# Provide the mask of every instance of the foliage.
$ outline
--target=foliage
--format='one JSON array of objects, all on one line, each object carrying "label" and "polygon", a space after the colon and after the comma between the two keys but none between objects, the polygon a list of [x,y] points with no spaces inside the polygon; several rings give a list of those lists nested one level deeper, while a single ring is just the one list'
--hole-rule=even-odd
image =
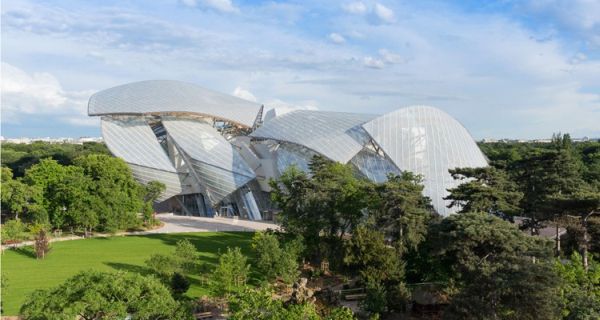
[{"label": "foliage", "polygon": [[297,239],[293,239],[282,245],[276,235],[271,232],[258,232],[253,236],[252,247],[256,254],[256,265],[259,272],[265,279],[272,281],[278,277],[282,279],[285,283],[290,284],[294,282],[300,273],[298,269],[298,264],[299,254],[302,249],[301,241]]},{"label": "foliage", "polygon": [[230,320],[244,320],[267,319],[285,319],[283,316],[285,309],[281,300],[277,299],[273,299],[273,291],[268,287],[263,287],[256,289],[250,289],[248,288],[241,292],[233,295],[229,300]]},{"label": "foliage", "polygon": [[4,243],[10,241],[18,241],[22,240],[25,236],[24,232],[25,228],[24,224],[19,220],[7,220],[2,226],[2,242]]},{"label": "foliage", "polygon": [[143,189],[133,178],[127,165],[120,159],[104,155],[95,154],[77,158],[73,161],[74,165],[63,166],[55,160],[43,159],[38,163],[26,170],[23,182],[34,190],[39,190],[40,195],[39,200],[34,202],[44,209],[38,212],[47,212],[49,221],[53,227],[62,229],[67,228],[82,229],[87,232],[92,230],[107,231],[111,232],[136,227],[140,224],[137,213],[141,212],[143,205],[142,197]]},{"label": "foliage", "polygon": [[371,197],[372,201],[370,207],[370,211],[374,218],[376,228],[385,232],[387,237],[391,237],[400,253],[405,253],[407,249],[414,250],[425,237],[428,222],[432,215],[433,210],[429,199],[422,195],[423,187],[421,177],[408,172],[403,172],[399,175],[389,175],[387,181],[381,184],[375,186],[375,195]]},{"label": "foliage", "polygon": [[566,263],[556,262],[556,269],[558,273],[563,281],[561,288],[561,297],[565,306],[562,313],[565,319],[594,319],[600,317],[600,264],[591,258],[588,271],[586,272],[580,255],[575,251],[571,256],[570,260]]},{"label": "foliage", "polygon": [[191,273],[197,267],[198,259],[198,253],[196,248],[188,239],[184,239],[178,241],[175,248],[174,257],[177,262],[179,266],[179,269],[185,273]]},{"label": "foliage", "polygon": [[502,170],[491,167],[486,167],[482,168],[458,168],[450,170],[452,177],[456,180],[463,181],[460,185],[450,190],[450,194],[444,199],[452,201],[449,207],[456,207],[460,208],[459,212],[463,213],[468,212],[484,212],[499,215],[514,215],[520,212],[519,204],[523,196],[514,182],[509,179],[507,174]]},{"label": "foliage", "polygon": [[44,259],[46,255],[50,250],[50,245],[48,235],[46,229],[42,226],[41,226],[34,229],[33,232],[35,233],[34,242],[34,247],[37,259]]},{"label": "foliage", "polygon": [[366,283],[366,295],[365,299],[361,302],[361,306],[364,310],[374,314],[379,314],[383,313],[387,311],[387,292],[385,287],[382,283],[375,281],[370,281]]},{"label": "foliage", "polygon": [[448,217],[435,226],[430,234],[427,245],[438,280],[457,282],[459,292],[453,299],[450,307],[444,316],[449,319],[511,318],[526,319],[551,319],[556,317],[558,303],[554,299],[557,295],[559,280],[547,262],[552,254],[550,242],[539,238],[529,236],[518,230],[515,226],[492,215],[483,213],[466,213]]},{"label": "foliage", "polygon": [[231,294],[241,292],[246,287],[246,283],[248,279],[250,265],[247,264],[247,258],[242,253],[239,247],[232,249],[228,247],[226,252],[219,256],[219,263],[211,275],[210,284],[211,291],[218,296],[227,296]]},{"label": "foliage", "polygon": [[136,215],[141,211],[143,203],[141,197],[144,189],[134,180],[130,170],[126,163],[121,159],[103,155],[93,154],[75,159],[75,163],[78,167],[82,168],[85,175],[91,178],[90,194],[95,199],[94,206],[99,214],[100,224],[104,230],[113,231],[136,227],[139,222]]},{"label": "foliage", "polygon": [[14,172],[16,177],[22,177],[27,169],[40,162],[41,159],[49,158],[55,160],[60,164],[65,166],[73,164],[75,158],[91,154],[100,154],[111,155],[105,144],[93,142],[86,142],[82,144],[59,143],[61,144],[37,141],[30,144],[21,144],[7,143],[3,142],[1,146],[1,151],[2,167],[6,166]]},{"label": "foliage", "polygon": [[230,297],[229,302],[230,319],[235,320],[308,320],[317,320],[321,319],[326,320],[354,320],[355,318],[351,310],[347,308],[334,308],[326,315],[322,317],[316,311],[315,305],[311,303],[297,304],[289,304],[285,305],[281,300],[273,297],[273,290],[268,286],[255,289],[247,289]]},{"label": "foliage", "polygon": [[20,180],[14,180],[12,176],[12,171],[8,168],[2,167],[2,180],[1,205],[3,210],[10,213],[11,216],[15,219],[19,219],[19,218],[30,221],[42,223],[47,221],[47,215],[42,203],[42,193],[40,189],[34,186],[30,186],[24,183]]},{"label": "foliage", "polygon": [[368,204],[371,193],[367,191],[373,184],[367,180],[357,177],[351,166],[337,163],[315,156],[310,163],[311,177],[294,166],[288,168],[277,181],[271,181],[272,193],[272,200],[282,209],[281,216],[281,222],[284,229],[289,233],[303,236],[308,252],[312,258],[320,259],[327,256],[333,265],[341,261],[340,252],[342,240],[345,234],[352,231],[363,218],[363,213]]},{"label": "foliage", "polygon": [[191,313],[176,302],[171,296],[167,288],[155,279],[132,273],[105,273],[93,271],[79,273],[54,289],[35,291],[22,306],[21,313],[25,319],[55,319],[57,314],[66,319],[80,318],[85,319],[111,319],[131,317],[137,319],[191,319]]},{"label": "foliage", "polygon": [[180,263],[174,257],[170,255],[160,254],[153,254],[144,262],[157,276],[165,281],[171,278],[173,274],[181,272]]},{"label": "foliage", "polygon": [[188,290],[190,286],[190,282],[185,275],[177,272],[173,274],[171,278],[170,287],[174,295],[179,296],[183,294]]},{"label": "foliage", "polygon": [[355,231],[352,237],[347,241],[344,262],[352,268],[359,271],[362,279],[366,282],[379,283],[385,281],[395,281],[400,280],[403,275],[403,266],[395,249],[385,244],[383,233],[368,228],[365,226],[359,226]]}]

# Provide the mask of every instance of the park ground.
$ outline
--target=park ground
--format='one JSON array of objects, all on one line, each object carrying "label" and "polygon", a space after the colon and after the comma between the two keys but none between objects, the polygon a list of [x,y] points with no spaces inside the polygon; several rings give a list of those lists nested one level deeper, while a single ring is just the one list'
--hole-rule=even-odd
[{"label": "park ground", "polygon": [[[201,262],[214,266],[217,262],[218,254],[228,247],[240,247],[245,254],[252,258],[250,243],[253,233],[248,231],[262,230],[274,226],[266,223],[220,218],[215,219],[165,216],[160,218],[165,224],[162,228],[155,230],[150,234],[104,237],[67,241],[53,242],[51,251],[45,259],[41,260],[36,259],[31,246],[6,250],[2,253],[1,272],[6,277],[8,285],[2,294],[3,315],[16,315],[28,294],[35,290],[53,287],[83,270],[118,271],[138,272],[144,274],[150,273],[144,262],[153,254],[173,252],[177,241],[186,239],[193,243],[199,251]],[[197,298],[208,293],[204,279],[200,274],[190,275],[191,286],[186,295]]]}]

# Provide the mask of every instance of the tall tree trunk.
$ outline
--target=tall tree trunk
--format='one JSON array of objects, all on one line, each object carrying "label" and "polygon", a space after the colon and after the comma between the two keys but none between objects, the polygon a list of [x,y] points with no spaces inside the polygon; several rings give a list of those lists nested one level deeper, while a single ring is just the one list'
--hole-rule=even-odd
[{"label": "tall tree trunk", "polygon": [[555,246],[556,252],[556,256],[560,256],[561,248],[560,236],[559,229],[559,224],[557,220],[556,223],[555,236],[555,240],[556,248]]},{"label": "tall tree trunk", "polygon": [[582,260],[585,272],[588,272],[589,267],[588,254],[589,240],[588,225],[587,221],[589,217],[592,214],[588,214],[583,217],[582,218],[583,236],[582,255]]}]

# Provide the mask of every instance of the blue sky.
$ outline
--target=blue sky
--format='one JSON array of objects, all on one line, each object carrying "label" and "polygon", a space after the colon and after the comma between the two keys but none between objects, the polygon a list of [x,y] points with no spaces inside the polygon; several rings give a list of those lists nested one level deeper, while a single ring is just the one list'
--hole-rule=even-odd
[{"label": "blue sky", "polygon": [[87,99],[94,92],[129,82],[152,79],[172,79],[192,82],[208,88],[263,103],[267,108],[312,109],[368,113],[384,113],[400,107],[418,104],[441,108],[459,120],[477,138],[548,138],[554,132],[569,132],[574,136],[600,136],[600,0],[448,1],[247,1],[243,0],[49,1],[4,0],[2,4],[2,135],[6,137],[72,136],[100,136],[99,120],[86,116]]}]

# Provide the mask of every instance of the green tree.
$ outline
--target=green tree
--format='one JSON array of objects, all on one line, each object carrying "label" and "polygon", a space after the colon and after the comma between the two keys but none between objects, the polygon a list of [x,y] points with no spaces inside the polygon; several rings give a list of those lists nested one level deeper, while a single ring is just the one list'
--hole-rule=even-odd
[{"label": "green tree", "polygon": [[464,181],[458,186],[449,190],[450,194],[444,200],[451,200],[450,207],[458,207],[460,213],[471,212],[484,212],[499,215],[503,214],[512,215],[517,215],[520,211],[519,204],[523,196],[514,182],[510,180],[507,174],[501,170],[491,167],[486,167],[482,168],[458,168],[450,170],[452,177],[456,180]]},{"label": "green tree", "polygon": [[143,196],[144,190],[134,179],[128,166],[123,160],[105,155],[92,154],[82,157],[76,158],[74,162],[76,166],[83,169],[84,174],[91,179],[90,192],[90,196],[97,200],[93,203],[97,209],[99,221],[99,225],[106,231],[113,231],[136,227],[140,222],[136,215],[142,211],[143,205]]},{"label": "green tree", "polygon": [[42,193],[40,189],[34,186],[30,186],[18,180],[12,179],[12,171],[8,168],[2,167],[1,202],[2,209],[10,212],[14,219],[18,219],[22,218],[30,221],[44,223],[47,219],[46,212],[42,205]]},{"label": "green tree", "polygon": [[583,186],[579,192],[565,195],[561,194],[553,197],[552,200],[554,205],[565,214],[571,214],[577,217],[580,222],[582,233],[582,238],[580,242],[582,261],[585,269],[588,270],[588,261],[591,237],[589,233],[589,219],[594,215],[600,215],[600,191],[595,191],[591,188]]},{"label": "green tree", "polygon": [[298,239],[294,239],[282,245],[276,235],[271,232],[258,232],[253,236],[252,243],[252,247],[256,254],[256,265],[259,272],[264,278],[271,281],[279,277],[287,284],[291,284],[296,280],[300,273],[298,269],[298,261],[300,248],[297,247],[302,244]]},{"label": "green tree", "polygon": [[556,262],[556,269],[563,282],[561,286],[561,297],[565,306],[562,313],[564,319],[582,319],[596,319],[600,318],[600,264],[592,259],[589,260],[588,272],[585,268],[581,256],[575,251],[571,256],[570,261],[563,263],[559,261]]},{"label": "green tree", "polygon": [[560,305],[557,300],[559,280],[550,266],[549,261],[552,255],[551,244],[543,239],[526,235],[515,226],[492,215],[484,213],[464,213],[446,218],[432,228],[429,235],[427,246],[431,261],[437,271],[437,277],[433,279],[455,283],[459,291],[453,298],[450,307],[444,316],[449,319],[555,319]]},{"label": "green tree", "polygon": [[255,289],[250,289],[248,288],[241,292],[233,295],[229,300],[230,320],[245,320],[268,319],[285,319],[284,317],[285,309],[281,300],[273,298],[273,291],[268,287],[262,287]]},{"label": "green tree", "polygon": [[185,275],[176,272],[172,275],[170,285],[172,291],[175,296],[180,296],[186,292],[189,288],[190,286],[190,282]]},{"label": "green tree", "polygon": [[291,234],[303,236],[307,248],[307,252],[312,258],[319,259],[329,257],[330,262],[334,265],[341,262],[342,240],[347,233],[352,231],[364,217],[364,210],[367,206],[371,196],[372,183],[365,179],[358,178],[350,165],[345,165],[327,160],[322,157],[315,156],[310,163],[311,177],[294,166],[288,168],[277,181],[271,181],[272,193],[272,200],[282,209],[281,216],[281,222],[284,229]]},{"label": "green tree", "polygon": [[170,280],[174,273],[178,273],[182,272],[179,261],[170,255],[160,254],[153,254],[144,262],[158,277],[164,281]]},{"label": "green tree", "polygon": [[247,258],[242,253],[239,247],[232,249],[228,247],[226,252],[219,256],[219,263],[213,272],[209,283],[212,292],[218,296],[226,296],[243,291],[246,285],[248,278],[250,265],[247,264]]},{"label": "green tree", "polygon": [[168,289],[155,279],[132,273],[105,273],[93,271],[89,271],[78,274],[57,287],[50,289],[36,291],[29,296],[21,308],[20,312],[24,319],[73,319],[77,318],[86,319],[124,319],[129,316],[135,319],[191,319],[191,312],[178,303],[172,298]]},{"label": "green tree", "polygon": [[166,186],[162,183],[158,181],[151,181],[144,186],[145,192],[143,200],[144,202],[144,206],[143,210],[145,223],[152,223],[154,210],[153,209],[153,203],[157,201],[157,200],[166,189]]},{"label": "green tree", "polygon": [[408,249],[414,250],[420,242],[424,240],[427,229],[427,223],[431,219],[433,210],[430,203],[430,199],[422,195],[423,188],[422,181],[420,177],[409,172],[403,172],[399,175],[389,175],[387,181],[375,187],[376,195],[372,199],[370,205],[372,215],[374,218],[376,228],[385,232],[386,236],[390,237],[401,254]]},{"label": "green tree", "polygon": [[358,270],[360,275],[364,282],[379,283],[386,281],[399,281],[403,276],[403,266],[399,258],[397,251],[392,247],[386,245],[383,234],[380,232],[364,226],[359,226],[345,245],[346,251],[344,261],[346,265],[353,269]]},{"label": "green tree", "polygon": [[177,241],[174,254],[174,258],[175,258],[179,265],[179,269],[185,273],[190,273],[194,271],[197,267],[198,261],[198,253],[196,248],[189,240],[186,239]]},{"label": "green tree", "polygon": [[11,242],[17,242],[23,239],[25,236],[24,232],[25,228],[24,224],[19,220],[7,220],[2,226],[2,243]]}]

